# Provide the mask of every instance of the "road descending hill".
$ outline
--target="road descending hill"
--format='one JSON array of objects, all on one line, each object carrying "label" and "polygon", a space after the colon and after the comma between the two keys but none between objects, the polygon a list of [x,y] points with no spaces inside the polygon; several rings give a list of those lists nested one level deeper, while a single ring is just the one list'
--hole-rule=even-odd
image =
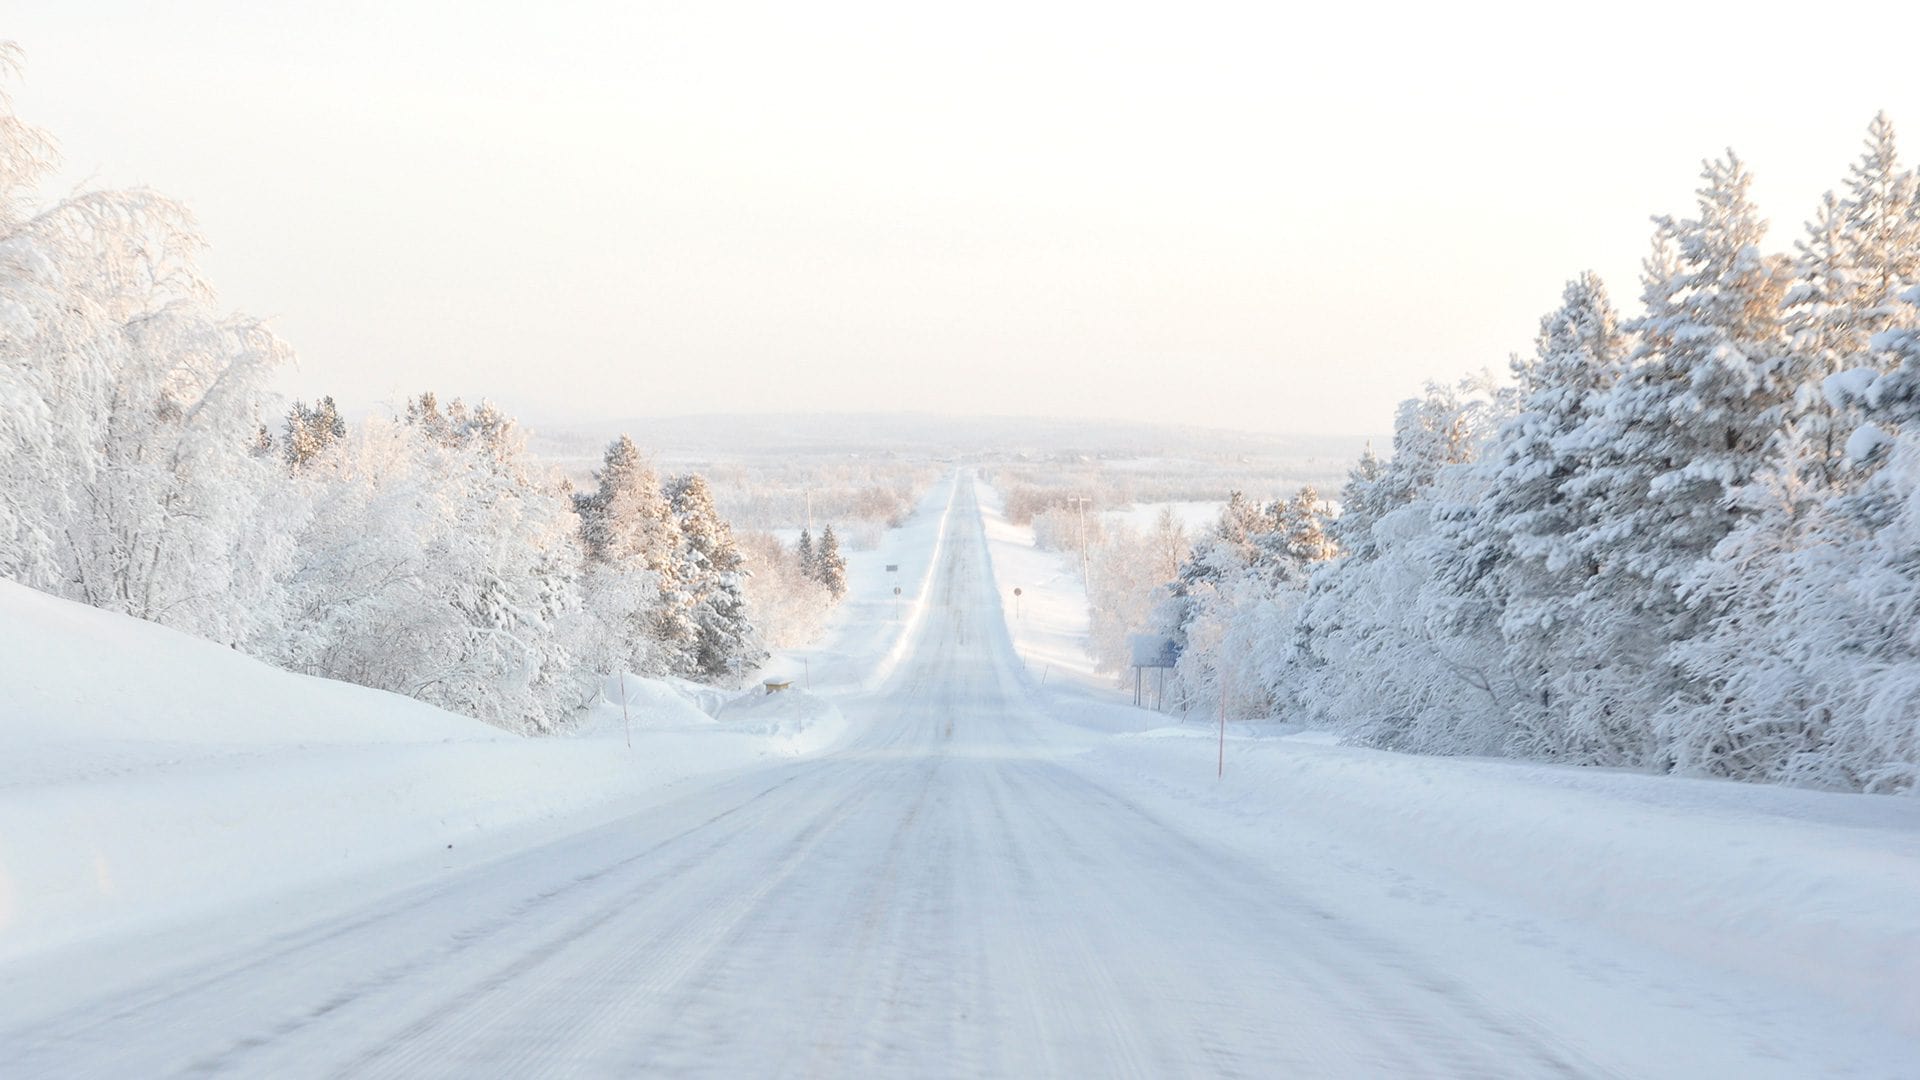
[{"label": "road descending hill", "polygon": [[828,754],[756,767],[703,783],[661,807],[360,901],[319,921],[302,920],[64,993],[37,995],[13,981],[0,999],[0,1071],[10,1076],[755,1076],[1326,1076],[1801,1075],[1811,1069],[1896,1075],[1913,1036],[1799,991],[1760,994],[1686,963],[1651,964],[1642,945],[1617,945],[1603,927],[1499,921],[1406,873],[1388,898],[1355,885],[1379,859],[1336,840],[1301,839],[1290,862],[1255,856],[1233,830],[1287,831],[1287,819],[1249,824],[1179,799],[1140,773],[1099,766],[1086,732],[1050,717],[1010,647],[970,481],[958,484],[925,617],[905,658],[878,690],[841,701],[856,733]]}]

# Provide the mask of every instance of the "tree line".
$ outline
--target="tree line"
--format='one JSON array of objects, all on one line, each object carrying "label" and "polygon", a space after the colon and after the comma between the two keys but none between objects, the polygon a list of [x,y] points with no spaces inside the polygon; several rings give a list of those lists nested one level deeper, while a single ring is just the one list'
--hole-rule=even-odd
[{"label": "tree line", "polygon": [[1416,751],[1509,756],[1872,791],[1915,791],[1920,775],[1920,198],[1884,115],[1869,126],[1864,151],[1787,252],[1768,251],[1747,165],[1733,154],[1705,163],[1693,216],[1657,218],[1636,309],[1618,312],[1597,276],[1580,274],[1541,324],[1532,354],[1512,359],[1512,381],[1432,385],[1399,408],[1390,458],[1366,455],[1352,471],[1335,509],[1310,492],[1261,507],[1237,495],[1165,589],[1151,624],[1183,646],[1177,678],[1191,705],[1329,724],[1368,744]]}]

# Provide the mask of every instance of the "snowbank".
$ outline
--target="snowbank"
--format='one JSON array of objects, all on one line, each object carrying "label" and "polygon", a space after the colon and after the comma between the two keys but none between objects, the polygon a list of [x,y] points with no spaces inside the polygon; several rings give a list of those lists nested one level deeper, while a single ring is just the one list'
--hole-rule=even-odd
[{"label": "snowbank", "polygon": [[929,489],[905,524],[886,533],[875,550],[846,552],[848,593],[836,607],[818,643],[773,657],[749,682],[789,681],[797,688],[818,692],[857,693],[880,688],[910,651],[916,630],[922,625],[958,483],[957,472]]},{"label": "snowbank", "polygon": [[823,746],[835,729],[830,715],[738,726],[712,720],[730,694],[710,688],[628,677],[625,718],[617,689],[575,736],[527,740],[398,695],[282,672],[214,643],[0,582],[0,861],[0,960],[150,924],[175,922],[386,867],[513,831],[559,831],[577,814],[629,812],[664,797],[669,784]]},{"label": "snowbank", "polygon": [[[1233,845],[1279,864],[1324,861],[1326,850],[1338,850],[1354,874],[1378,884],[1384,903],[1466,906],[1524,936],[1541,920],[1597,929],[1609,940],[1672,964],[1698,987],[1704,972],[1826,999],[1912,1034],[1920,1029],[1920,801],[1907,797],[1842,794],[1514,762],[1416,756],[1339,745],[1330,735],[1282,724],[1229,725],[1224,780],[1215,780],[1218,729],[1205,717],[1188,724],[1117,701],[1110,684],[1059,675],[1088,673],[1089,661],[1057,655],[1084,638],[1085,604],[1070,557],[1033,549],[1030,532],[1008,525],[988,511],[986,528],[1010,630],[1024,657],[1051,656],[1055,674],[1043,687],[1029,659],[1035,724],[1050,724],[1057,742],[1084,747],[1083,766]],[[1012,580],[1027,581],[1024,623],[1014,618],[1006,597]],[[1498,961],[1463,951],[1456,962],[1498,979]],[[1326,883],[1334,906],[1355,903],[1353,883]]]},{"label": "snowbank", "polygon": [[[1046,715],[1095,730],[1136,732],[1166,723],[1166,717],[1147,711],[1110,707],[1130,702],[1131,692],[1119,689],[1114,674],[1097,672],[1089,649],[1090,611],[1077,559],[1070,554],[1037,549],[1032,527],[1012,524],[1004,517],[1002,496],[987,484],[977,484],[982,523],[998,597],[1011,645],[1021,662],[1031,690],[1043,703]],[[1017,586],[1023,595],[1012,595]]]},{"label": "snowbank", "polygon": [[1302,839],[1390,858],[1397,873],[1420,880],[1447,882],[1540,916],[1585,924],[1693,964],[1822,996],[1913,1034],[1920,1029],[1920,804],[1909,798],[1832,793],[1499,761],[1423,757],[1334,745],[1313,737],[1228,740],[1225,781],[1214,780],[1217,729],[1198,722],[1182,729],[1114,740],[1090,755],[1088,763],[1245,825],[1225,833],[1243,842],[1269,840],[1276,859]]},{"label": "snowbank", "polygon": [[749,694],[733,698],[720,712],[717,719],[724,730],[769,740],[783,753],[795,755],[816,751],[832,745],[848,732],[848,722],[832,701],[797,689],[769,694]]}]

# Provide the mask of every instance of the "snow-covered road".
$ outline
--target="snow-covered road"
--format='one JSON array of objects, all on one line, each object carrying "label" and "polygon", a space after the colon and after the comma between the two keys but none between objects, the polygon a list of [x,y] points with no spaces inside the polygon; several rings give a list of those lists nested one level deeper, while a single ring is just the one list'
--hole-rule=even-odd
[{"label": "snow-covered road", "polygon": [[[1208,836],[1198,812],[1171,812],[1163,796],[1086,765],[1085,738],[1041,714],[1009,645],[970,483],[961,482],[923,624],[907,657],[880,691],[843,703],[859,734],[833,753],[733,774],[647,812],[380,896],[326,918],[248,936],[175,967],[29,1003],[0,1018],[0,1057],[5,1075],[490,1076],[572,1075],[1077,1076],[1514,1076],[1682,1074],[1715,1062],[1740,1075],[1791,1074],[1801,1065],[1741,1041],[1745,1019],[1716,1006],[1693,1027],[1685,994],[1544,969],[1497,981],[1462,976],[1431,932],[1380,920],[1380,906],[1327,904],[1328,884],[1353,868],[1265,860]],[[1566,986],[1566,1000],[1543,1000],[1539,987]],[[1513,964],[1542,963],[1539,950],[1513,953]],[[1642,1036],[1607,1044],[1608,1029]]]}]

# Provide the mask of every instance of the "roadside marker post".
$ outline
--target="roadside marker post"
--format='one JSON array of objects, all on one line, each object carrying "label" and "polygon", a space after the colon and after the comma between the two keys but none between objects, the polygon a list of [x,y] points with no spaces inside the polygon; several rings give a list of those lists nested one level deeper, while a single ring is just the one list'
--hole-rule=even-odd
[{"label": "roadside marker post", "polygon": [[628,697],[625,680],[624,663],[620,675],[620,689],[622,696],[623,726],[627,748],[631,751],[632,746],[631,739],[631,728],[628,701]]},{"label": "roadside marker post", "polygon": [[1224,773],[1224,744],[1227,690],[1226,683],[1223,675],[1219,691],[1219,747],[1216,779],[1223,779]]}]

